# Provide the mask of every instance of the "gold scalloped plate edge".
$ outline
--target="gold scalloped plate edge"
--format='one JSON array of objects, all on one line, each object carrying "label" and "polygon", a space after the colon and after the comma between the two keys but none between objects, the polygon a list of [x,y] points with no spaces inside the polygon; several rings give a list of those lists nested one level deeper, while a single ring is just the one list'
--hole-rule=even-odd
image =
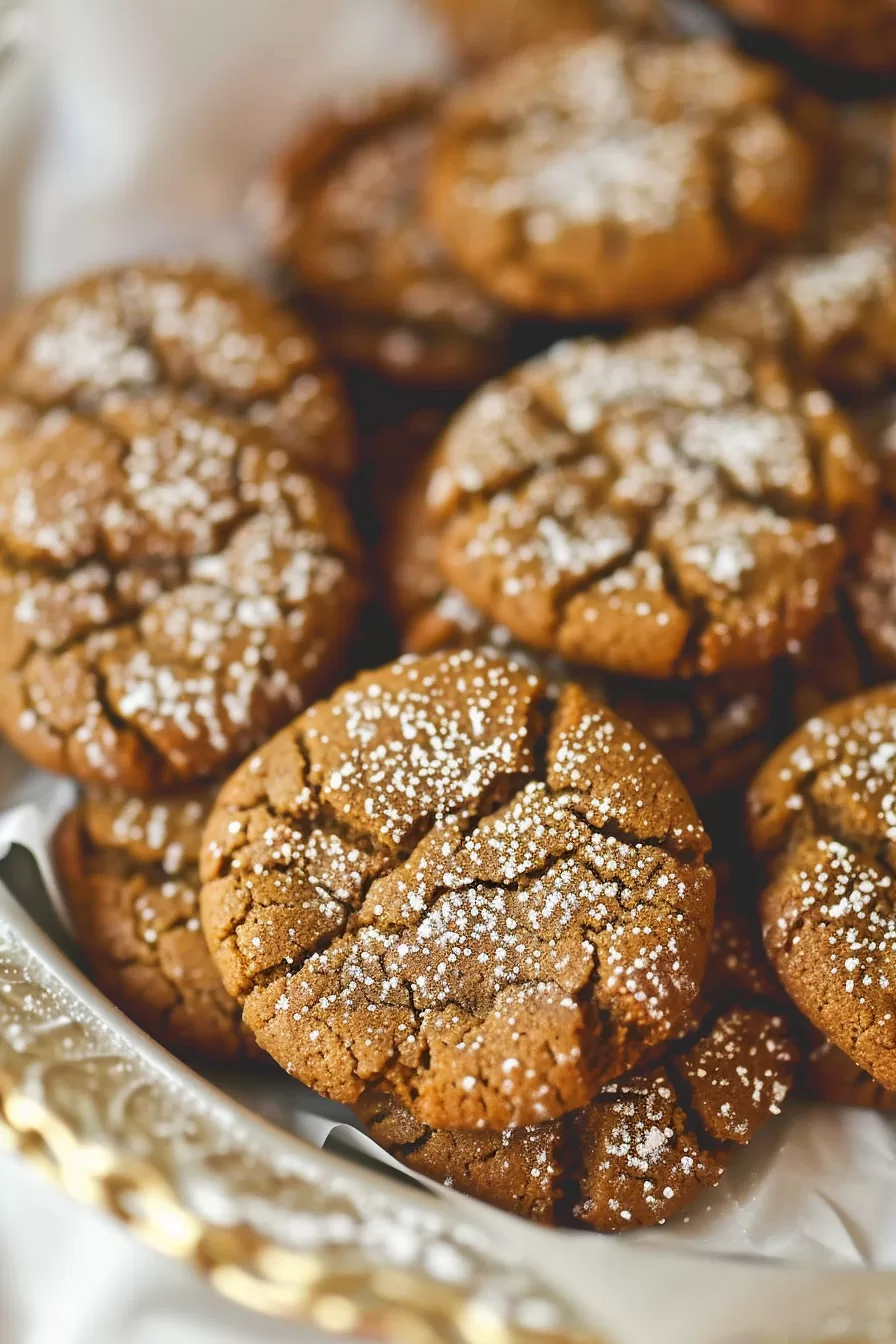
[{"label": "gold scalloped plate edge", "polygon": [[[154,1249],[192,1264],[225,1296],[253,1310],[356,1336],[417,1344],[535,1344],[536,1340],[610,1344],[573,1304],[534,1278],[530,1264],[500,1251],[493,1229],[459,1219],[456,1202],[450,1206],[289,1134],[247,1110],[164,1051],[108,1002],[39,928],[0,882],[0,1144],[17,1151],[71,1196],[111,1214]],[[707,1258],[626,1245],[624,1238],[606,1238],[582,1299],[601,1304],[600,1316],[614,1321],[612,1343],[645,1338],[642,1306],[619,1292],[601,1294],[601,1284],[650,1284],[649,1301],[662,1320],[664,1301],[676,1316],[687,1301],[699,1300],[700,1340],[747,1344],[812,1344],[835,1321],[838,1333],[822,1335],[849,1344],[896,1339],[896,1272],[816,1270],[740,1260]]]}]

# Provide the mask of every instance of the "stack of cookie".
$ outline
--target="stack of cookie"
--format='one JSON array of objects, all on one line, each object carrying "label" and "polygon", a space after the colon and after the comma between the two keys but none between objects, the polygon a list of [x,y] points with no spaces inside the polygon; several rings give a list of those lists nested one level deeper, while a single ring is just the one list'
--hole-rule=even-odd
[{"label": "stack of cookie", "polygon": [[[896,776],[896,700],[879,684],[896,674],[896,236],[891,223],[891,104],[834,107],[728,42],[686,39],[652,1],[438,0],[472,76],[453,91],[408,89],[320,120],[288,147],[252,198],[278,285],[304,316],[288,314],[246,283],[206,267],[132,266],[91,277],[23,307],[0,325],[0,597],[10,635],[0,661],[0,729],[32,763],[75,776],[86,792],[58,834],[57,857],[88,966],[108,995],[168,1046],[202,1060],[269,1055],[302,1083],[352,1108],[376,1139],[416,1171],[541,1222],[611,1231],[662,1222],[719,1179],[728,1161],[781,1106],[793,1082],[827,1099],[890,1106],[895,932],[890,870]],[[362,619],[365,587],[395,622]],[[376,545],[377,566],[365,566],[358,531]],[[353,463],[352,418],[361,427],[361,475]]]},{"label": "stack of cookie", "polygon": [[205,833],[201,917],[215,961],[259,1044],[293,1075],[327,1097],[353,1105],[378,1139],[417,1170],[539,1221],[614,1230],[661,1221],[718,1179],[731,1154],[779,1107],[790,1085],[794,1050],[773,996],[755,975],[740,929],[718,924],[713,948],[714,877],[706,861],[708,842],[693,805],[668,764],[641,736],[582,688],[569,682],[554,694],[539,676],[496,654],[464,650],[403,661],[361,677],[303,715],[245,763],[220,793]]}]

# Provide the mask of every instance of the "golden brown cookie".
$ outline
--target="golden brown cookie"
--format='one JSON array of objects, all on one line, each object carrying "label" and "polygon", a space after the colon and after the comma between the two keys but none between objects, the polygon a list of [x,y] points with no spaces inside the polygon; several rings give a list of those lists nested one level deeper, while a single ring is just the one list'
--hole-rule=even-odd
[{"label": "golden brown cookie", "polygon": [[581,1105],[671,1031],[698,993],[712,918],[714,883],[704,858],[708,843],[690,801],[667,763],[635,731],[573,684],[550,701],[543,680],[499,656],[465,650],[397,663],[359,677],[300,717],[238,771],[221,792],[203,841],[203,928],[228,990],[244,1002],[244,1019],[262,1047],[299,1080],[334,1099],[353,1103],[369,1085],[391,1092],[424,1123],[461,1128],[497,1128],[546,1120]]},{"label": "golden brown cookie", "polygon": [[[62,336],[43,334],[20,359],[10,380],[17,393],[0,397],[0,617],[5,633],[0,658],[0,728],[30,762],[93,783],[149,793],[211,777],[236,761],[336,679],[361,597],[360,558],[350,518],[338,493],[291,455],[265,427],[203,405],[183,392],[111,393],[84,410],[40,409],[20,398],[29,389],[38,402],[37,373],[61,356]],[[85,362],[96,336],[66,328]]]},{"label": "golden brown cookie", "polygon": [[800,1092],[808,1098],[832,1104],[888,1112],[896,1112],[896,1092],[887,1090],[878,1083],[821,1034],[807,1025],[804,1034],[799,1080]]},{"label": "golden brown cookie", "polygon": [[715,42],[628,44],[622,35],[608,34],[591,40],[529,49],[459,90],[443,107],[427,180],[427,206],[440,236],[460,265],[487,291],[514,309],[566,318],[618,318],[683,304],[742,275],[767,246],[801,231],[814,193],[814,157],[785,75],[753,63]]},{"label": "golden brown cookie", "polygon": [[76,934],[93,978],[110,999],[151,1035],[175,1052],[225,1063],[258,1054],[251,1034],[241,1026],[239,1008],[224,990],[201,933],[198,915],[199,887],[197,862],[202,828],[213,798],[212,792],[143,799],[117,792],[90,792],[63,821],[56,834],[55,852],[61,881]]},{"label": "golden brown cookie", "polygon": [[652,0],[484,0],[429,0],[429,8],[442,22],[455,48],[464,61],[473,66],[488,65],[533,45],[565,37],[594,35],[612,25],[621,25],[629,33],[666,34],[672,27],[660,4]]},{"label": "golden brown cookie", "polygon": [[736,1149],[750,1141],[770,1115],[777,1115],[791,1085],[796,1053],[788,1028],[774,1004],[774,984],[753,951],[745,921],[723,900],[722,917],[713,938],[702,1005],[673,1044],[662,1047],[655,1059],[603,1089],[589,1105],[550,1124],[487,1134],[429,1128],[413,1118],[394,1097],[374,1090],[363,1095],[355,1109],[374,1138],[414,1171],[506,1210],[542,1223],[618,1231],[662,1223],[692,1202],[702,1190],[717,1184]]},{"label": "golden brown cookie", "polygon": [[254,192],[253,204],[271,253],[296,282],[302,294],[315,300],[317,321],[330,348],[347,362],[376,371],[397,382],[433,386],[473,386],[504,364],[508,321],[503,311],[455,268],[423,217],[420,198],[421,179],[431,149],[437,93],[421,89],[396,92],[316,124],[291,145]]},{"label": "golden brown cookie", "polygon": [[693,797],[699,799],[746,784],[769,752],[777,677],[771,666],[707,678],[677,679],[665,682],[597,674],[593,670],[525,650],[505,627],[494,627],[442,579],[438,564],[439,531],[424,505],[431,467],[425,459],[386,515],[382,550],[385,586],[405,652],[430,653],[442,648],[491,646],[529,664],[553,684],[575,679],[635,726],[662,751]]},{"label": "golden brown cookie", "polygon": [[879,469],[884,505],[883,511],[870,531],[866,547],[848,568],[845,590],[853,623],[866,655],[869,683],[896,678],[896,398],[886,396],[869,401],[857,412],[858,424],[864,430],[870,450]]},{"label": "golden brown cookie", "polygon": [[770,32],[830,63],[859,70],[884,73],[896,70],[896,2],[892,0],[722,0],[723,5],[738,20]]},{"label": "golden brown cookie", "polygon": [[896,687],[873,690],[826,710],[793,734],[761,769],[749,793],[749,821],[752,844],[768,875],[761,901],[763,935],[770,960],[790,997],[816,1028],[886,1088],[896,1089],[896,996],[896,923],[893,869],[896,832]]},{"label": "golden brown cookie", "polygon": [[445,579],[494,625],[504,625],[526,646],[611,672],[662,679],[744,670],[768,664],[807,634],[828,608],[844,556],[844,540],[861,539],[876,500],[876,472],[863,441],[826,393],[793,385],[777,361],[753,357],[744,343],[703,337],[690,328],[652,331],[611,344],[591,338],[562,343],[480,390],[453,420],[441,441],[427,499],[440,529],[439,566]]},{"label": "golden brown cookie", "polygon": [[789,364],[835,388],[876,387],[896,370],[896,236],[892,224],[892,130],[896,101],[886,100],[846,107],[840,114],[824,197],[804,233],[787,256],[770,261],[747,283],[708,302],[698,319],[702,328],[713,334],[740,336],[783,357]]},{"label": "golden brown cookie", "polygon": [[261,291],[239,277],[208,266],[159,263],[123,267],[90,275],[22,304],[0,322],[0,390],[42,412],[58,406],[90,416],[111,393],[140,396],[159,390],[174,391],[223,414],[247,420],[266,439],[283,448],[292,463],[334,480],[345,480],[354,464],[350,419],[339,382],[323,363],[316,339],[298,319],[277,308]]}]

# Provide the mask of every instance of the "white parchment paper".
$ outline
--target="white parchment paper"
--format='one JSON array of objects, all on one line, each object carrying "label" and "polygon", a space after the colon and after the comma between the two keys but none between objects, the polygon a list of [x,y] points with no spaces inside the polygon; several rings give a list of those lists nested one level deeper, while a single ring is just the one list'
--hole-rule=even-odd
[{"label": "white parchment paper", "polygon": [[[450,61],[439,34],[409,0],[257,0],[249,4],[209,0],[35,0],[37,74],[20,97],[18,122],[0,85],[0,301],[3,273],[12,274],[20,200],[28,239],[15,260],[22,288],[54,282],[87,266],[153,254],[200,254],[249,268],[255,259],[253,239],[242,208],[247,186],[293,125],[323,105],[384,84],[449,72]],[[632,1234],[623,1241],[712,1256],[742,1254],[797,1266],[896,1269],[896,1121],[872,1114],[795,1104],[737,1159],[720,1187],[668,1227]],[[71,785],[31,771],[9,751],[0,752],[0,857],[15,843],[34,854],[63,927],[48,846],[54,824],[73,796]],[[285,1077],[281,1082],[230,1083],[241,1100],[314,1142],[350,1147],[387,1164],[391,1161],[333,1111]],[[553,1273],[574,1299],[581,1297],[596,1260],[613,1256],[609,1240],[588,1234],[544,1231],[476,1205],[475,1217],[500,1226],[499,1235]],[[46,91],[44,133],[19,197],[16,189],[29,140],[34,89]],[[439,1198],[456,1201],[465,1197],[439,1189]],[[34,889],[16,893],[25,901],[38,899]]]}]

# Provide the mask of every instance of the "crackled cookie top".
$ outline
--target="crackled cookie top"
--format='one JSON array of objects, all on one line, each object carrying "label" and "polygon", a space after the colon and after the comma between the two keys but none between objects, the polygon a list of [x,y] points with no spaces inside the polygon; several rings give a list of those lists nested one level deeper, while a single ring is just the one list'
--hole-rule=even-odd
[{"label": "crackled cookie top", "polygon": [[791,386],[777,362],[753,358],[745,344],[700,336],[690,328],[654,331],[612,344],[590,338],[561,344],[478,392],[452,421],[440,445],[427,499],[440,528],[439,562],[444,577],[493,623],[505,626],[526,645],[606,670],[658,679],[765,665],[811,629],[828,605],[844,554],[843,538],[874,504],[876,471],[860,438],[825,393]]},{"label": "crackled cookie top", "polygon": [[595,674],[594,670],[567,663],[557,656],[532,654],[516,641],[508,628],[491,624],[460,593],[445,582],[438,567],[439,528],[424,506],[432,466],[426,461],[411,476],[404,491],[388,511],[383,544],[384,581],[405,651],[428,654],[442,648],[491,646],[531,666],[554,685],[572,679],[583,684],[659,747],[695,799],[746,784],[767,754],[771,737],[776,676],[771,666],[709,677],[660,681]]},{"label": "crackled cookie top", "polygon": [[896,70],[896,2],[892,0],[723,0],[724,5],[737,19],[767,30],[832,64],[873,72],[887,73]]},{"label": "crackled cookie top", "polygon": [[615,317],[681,304],[741,275],[766,243],[795,234],[803,226],[814,183],[813,153],[799,129],[787,79],[772,68],[751,63],[726,46],[712,42],[632,44],[616,33],[583,41],[532,48],[489,71],[451,97],[442,112],[427,181],[427,206],[439,234],[462,267],[496,298],[519,310],[578,318]]},{"label": "crackled cookie top", "polygon": [[56,837],[55,852],[61,881],[78,940],[96,983],[124,1011],[155,1038],[177,1052],[208,1059],[227,1061],[252,1054],[256,1049],[250,1034],[241,1026],[239,1008],[225,992],[204,941],[199,922],[198,856],[202,829],[213,795],[209,792],[143,799],[115,791],[89,793],[62,822]]},{"label": "crackled cookie top", "polygon": [[768,877],[762,900],[763,933],[768,954],[787,991],[807,1018],[852,1060],[884,1086],[896,1089],[896,996],[896,922],[893,873],[896,846],[896,689],[886,686],[851,699],[810,720],[778,749],[756,778],[748,799],[753,847],[766,866]]},{"label": "crackled cookie top", "polygon": [[714,334],[741,336],[776,353],[833,387],[877,386],[896,369],[896,237],[892,224],[892,135],[896,101],[884,100],[845,107],[839,114],[824,197],[791,254],[770,261],[748,282],[709,301],[699,316],[700,327]]},{"label": "crackled cookie top", "polygon": [[246,281],[208,266],[160,264],[135,265],[93,274],[25,303],[0,322],[0,389],[42,411],[60,406],[89,416],[113,391],[140,396],[161,388],[176,391],[226,414],[237,414],[286,450],[293,462],[319,474],[339,480],[349,475],[353,457],[348,415],[339,383],[322,364],[320,351],[309,330]]},{"label": "crackled cookie top", "polygon": [[0,615],[5,633],[0,658],[0,728],[33,763],[92,782],[147,792],[210,777],[240,758],[323,689],[336,673],[359,600],[359,560],[350,518],[335,490],[296,466],[284,446],[243,419],[213,411],[182,393],[156,392],[139,398],[118,391],[83,411],[61,408],[43,411],[15,397],[0,395]]},{"label": "crackled cookie top", "polygon": [[350,362],[369,367],[399,381],[432,385],[474,385],[503,364],[507,322],[504,313],[455,267],[423,217],[420,199],[421,180],[431,148],[437,95],[431,90],[412,90],[393,94],[334,116],[306,131],[287,151],[256,190],[253,200],[270,248],[294,276],[301,289],[321,302],[317,316],[331,347]]},{"label": "crackled cookie top", "polygon": [[616,1232],[660,1223],[682,1210],[704,1190],[717,1183],[736,1148],[749,1142],[767,1119],[778,1113],[791,1085],[796,1051],[774,1001],[775,985],[750,939],[743,917],[724,900],[710,950],[703,999],[675,1041],[627,1076],[606,1085],[589,1105],[552,1123],[497,1132],[460,1132],[428,1127],[414,1118],[394,1097],[376,1090],[364,1094],[355,1107],[373,1137],[414,1171],[537,1222]]},{"label": "crackled cookie top", "polygon": [[207,828],[202,861],[204,930],[228,989],[244,1001],[244,1018],[263,1047],[300,1080],[333,1099],[352,1102],[371,1084],[391,1092],[424,1123],[467,1129],[535,1123],[580,1106],[674,1028],[699,990],[712,915],[714,880],[703,859],[708,843],[691,804],[666,762],[631,728],[573,684],[549,702],[543,680],[502,657],[467,650],[402,661],[360,677],[300,717],[240,769],[222,791]]}]

